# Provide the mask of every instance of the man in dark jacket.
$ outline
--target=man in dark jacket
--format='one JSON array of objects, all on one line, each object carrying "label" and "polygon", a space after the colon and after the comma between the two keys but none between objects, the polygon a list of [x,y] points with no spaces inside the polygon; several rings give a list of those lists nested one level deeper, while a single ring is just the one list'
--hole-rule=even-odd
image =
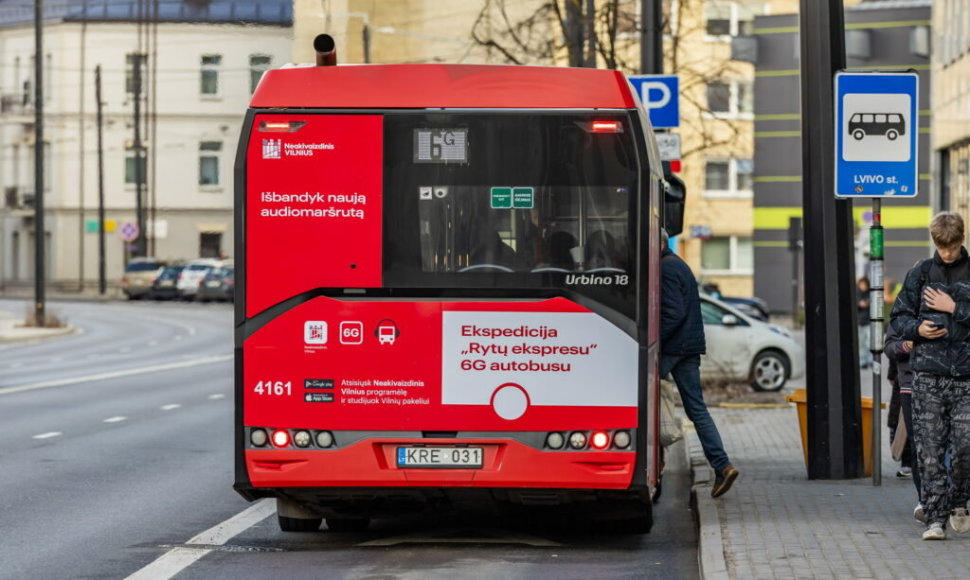
[{"label": "man in dark jacket", "polygon": [[[948,515],[950,526],[958,533],[970,533],[970,515],[967,510],[967,502],[970,497],[970,264],[964,242],[964,222],[957,213],[941,212],[931,220],[930,234],[936,249],[934,256],[909,270],[892,312],[892,325],[902,340],[914,342],[910,360],[915,375],[913,383],[913,426],[920,471],[922,497],[928,526],[922,537],[926,540],[944,540]],[[948,450],[953,454],[949,482],[944,460]]]},{"label": "man in dark jacket", "polygon": [[712,497],[719,497],[728,491],[739,474],[738,470],[732,465],[725,450],[717,428],[704,402],[700,381],[700,355],[706,353],[706,347],[698,286],[689,266],[667,247],[667,236],[664,232],[662,244],[661,277],[661,342],[660,373],[663,377],[670,373],[677,386],[688,418],[692,421],[706,457],[715,472],[715,482],[711,492]]}]

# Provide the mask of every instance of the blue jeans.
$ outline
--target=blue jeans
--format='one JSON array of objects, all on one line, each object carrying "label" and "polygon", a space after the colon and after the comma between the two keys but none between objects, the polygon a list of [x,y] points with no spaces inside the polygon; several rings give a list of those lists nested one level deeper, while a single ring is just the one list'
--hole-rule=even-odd
[{"label": "blue jeans", "polygon": [[706,458],[717,474],[731,464],[723,446],[721,437],[704,401],[700,381],[700,355],[679,356],[671,355],[660,355],[660,376],[665,377],[671,374],[680,394],[686,415],[693,423]]}]

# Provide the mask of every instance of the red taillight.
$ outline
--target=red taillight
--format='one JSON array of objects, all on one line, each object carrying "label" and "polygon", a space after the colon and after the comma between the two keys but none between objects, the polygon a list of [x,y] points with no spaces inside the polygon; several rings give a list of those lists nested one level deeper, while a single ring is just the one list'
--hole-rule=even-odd
[{"label": "red taillight", "polygon": [[287,447],[290,442],[290,437],[288,431],[280,429],[273,432],[272,437],[272,442],[275,447]]},{"label": "red taillight", "polygon": [[592,448],[600,450],[604,449],[608,447],[610,442],[610,436],[605,432],[599,431],[593,433],[590,440],[590,444]]},{"label": "red taillight", "polygon": [[675,173],[679,173],[681,170],[681,160],[670,160],[670,166],[671,172]]},{"label": "red taillight", "polygon": [[307,122],[299,121],[261,121],[259,127],[259,131],[266,132],[295,132],[304,126]]},{"label": "red taillight", "polygon": [[618,121],[592,121],[591,130],[594,133],[617,133],[622,132],[622,124]]}]

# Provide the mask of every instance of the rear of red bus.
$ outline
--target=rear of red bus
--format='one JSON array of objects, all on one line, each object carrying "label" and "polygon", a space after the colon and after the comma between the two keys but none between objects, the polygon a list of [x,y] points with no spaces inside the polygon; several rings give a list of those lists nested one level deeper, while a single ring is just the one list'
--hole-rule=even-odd
[{"label": "rear of red bus", "polygon": [[362,529],[371,518],[407,511],[482,503],[501,507],[540,506],[625,522],[632,529],[648,532],[661,461],[657,438],[658,280],[662,174],[650,130],[623,75],[613,71],[555,68],[441,65],[378,65],[280,69],[266,73],[247,114],[236,162],[237,241],[235,487],[245,498],[276,497],[283,530],[314,530],[326,518],[329,529]]}]

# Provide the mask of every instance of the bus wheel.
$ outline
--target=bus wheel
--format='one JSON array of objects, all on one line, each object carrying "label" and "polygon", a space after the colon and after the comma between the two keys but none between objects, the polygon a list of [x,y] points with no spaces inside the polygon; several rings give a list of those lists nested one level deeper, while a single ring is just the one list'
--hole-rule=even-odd
[{"label": "bus wheel", "polygon": [[319,529],[323,519],[301,505],[287,498],[278,497],[276,502],[279,527],[284,532],[313,532]]},{"label": "bus wheel", "polygon": [[332,532],[340,533],[347,532],[362,532],[368,529],[370,522],[370,518],[366,517],[360,517],[358,518],[326,518],[327,528]]},{"label": "bus wheel", "polygon": [[865,136],[865,135],[864,131],[860,129],[856,129],[853,133],[853,137],[857,140],[862,140]]},{"label": "bus wheel", "polygon": [[887,131],[886,135],[887,139],[891,141],[895,140],[898,136],[898,132],[895,130],[890,129],[892,130]]},{"label": "bus wheel", "polygon": [[313,518],[309,519],[288,517],[284,516],[278,516],[279,528],[284,532],[311,532],[319,530],[323,518]]}]

